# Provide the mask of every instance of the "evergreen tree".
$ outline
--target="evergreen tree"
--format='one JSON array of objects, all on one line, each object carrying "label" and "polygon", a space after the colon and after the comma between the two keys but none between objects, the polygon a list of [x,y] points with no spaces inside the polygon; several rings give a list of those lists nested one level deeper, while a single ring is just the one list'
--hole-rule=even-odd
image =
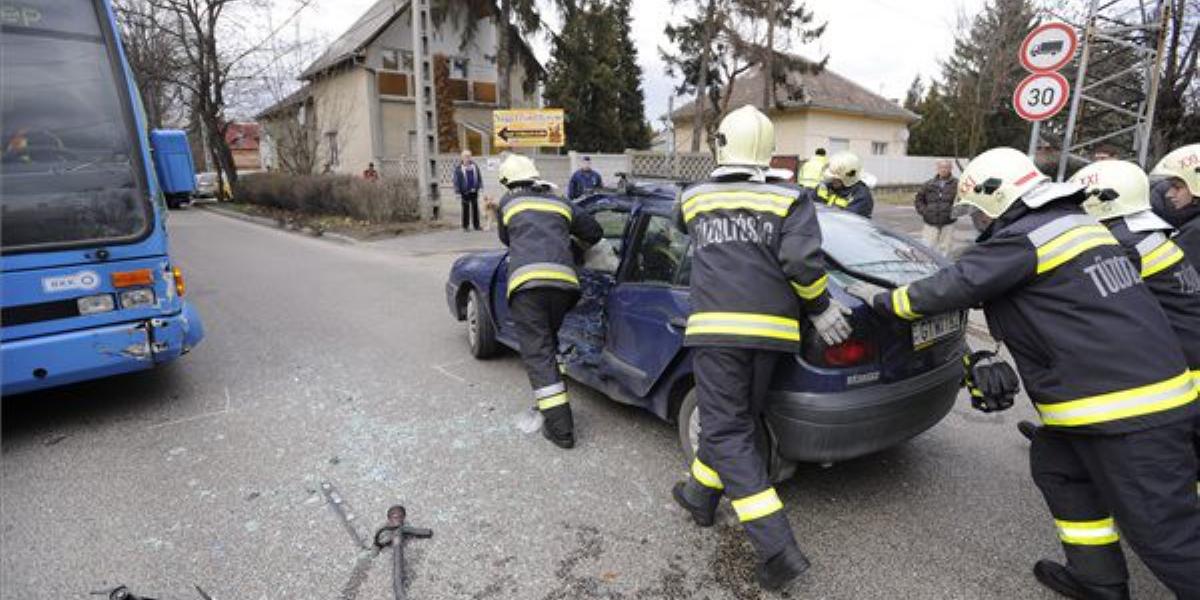
[{"label": "evergreen tree", "polygon": [[616,0],[612,8],[613,18],[618,29],[619,40],[617,74],[620,81],[619,94],[619,108],[622,127],[622,142],[626,149],[647,149],[650,145],[652,134],[650,126],[645,117],[644,93],[641,85],[642,71],[637,61],[637,48],[632,39],[630,6],[632,0]]},{"label": "evergreen tree", "polygon": [[564,108],[566,116],[567,149],[591,152],[621,152],[628,148],[646,148],[649,144],[649,126],[644,117],[644,97],[640,87],[641,71],[636,62],[636,52],[629,29],[629,0],[618,0],[610,6],[598,0],[589,0],[566,12],[562,32],[555,39],[544,92],[548,106]]}]

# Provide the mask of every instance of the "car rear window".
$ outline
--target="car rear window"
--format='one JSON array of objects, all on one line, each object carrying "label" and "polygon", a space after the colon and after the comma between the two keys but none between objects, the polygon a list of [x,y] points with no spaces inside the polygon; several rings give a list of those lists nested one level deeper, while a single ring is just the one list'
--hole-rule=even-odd
[{"label": "car rear window", "polygon": [[822,232],[823,249],[833,267],[840,268],[852,276],[863,277],[894,285],[904,285],[932,274],[942,268],[938,258],[920,246],[898,235],[880,228],[870,221],[844,211],[818,210],[818,216]]}]

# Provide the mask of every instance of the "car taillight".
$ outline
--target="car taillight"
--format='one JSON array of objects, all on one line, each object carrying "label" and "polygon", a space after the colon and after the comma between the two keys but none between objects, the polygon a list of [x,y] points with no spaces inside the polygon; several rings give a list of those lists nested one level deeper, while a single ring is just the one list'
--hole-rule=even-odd
[{"label": "car taillight", "polygon": [[823,350],[822,356],[826,365],[834,367],[849,367],[861,365],[874,359],[876,352],[876,348],[874,344],[866,340],[856,339],[850,339],[838,345],[827,347]]}]

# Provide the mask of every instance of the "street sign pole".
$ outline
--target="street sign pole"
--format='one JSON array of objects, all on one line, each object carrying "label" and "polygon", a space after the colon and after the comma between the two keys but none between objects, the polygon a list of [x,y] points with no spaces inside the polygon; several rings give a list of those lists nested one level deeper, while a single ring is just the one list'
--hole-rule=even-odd
[{"label": "street sign pole", "polygon": [[1040,121],[1036,121],[1032,124],[1030,140],[1028,151],[1029,158],[1036,163],[1037,157],[1037,153],[1039,142],[1041,123]]}]

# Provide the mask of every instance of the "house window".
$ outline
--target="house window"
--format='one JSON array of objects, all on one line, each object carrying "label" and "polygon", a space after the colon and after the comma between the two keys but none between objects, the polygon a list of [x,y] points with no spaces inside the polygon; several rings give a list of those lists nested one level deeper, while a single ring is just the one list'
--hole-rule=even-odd
[{"label": "house window", "polygon": [[467,79],[469,62],[467,58],[463,57],[455,57],[450,60],[450,68],[451,76],[461,79]]},{"label": "house window", "polygon": [[381,64],[382,70],[399,71],[412,71],[412,55],[411,51],[393,48],[383,48],[381,51]]},{"label": "house window", "polygon": [[474,156],[482,156],[485,154],[484,147],[484,134],[470,126],[460,125],[462,132],[462,148],[470,151]]},{"label": "house window", "polygon": [[830,153],[849,151],[849,140],[845,138],[829,138],[829,144],[828,144]]},{"label": "house window", "polygon": [[449,79],[447,82],[448,85],[450,98],[454,101],[469,101],[470,99],[469,92],[470,86],[468,81],[461,79]]},{"label": "house window", "polygon": [[408,86],[408,75],[399,73],[390,73],[382,72],[378,74],[378,86],[379,94],[384,95],[410,97]]},{"label": "house window", "polygon": [[335,131],[329,131],[324,134],[326,139],[327,153],[327,158],[326,167],[334,167],[339,165],[339,152],[337,132]]},{"label": "house window", "polygon": [[473,92],[473,97],[475,101],[480,103],[495,104],[497,99],[496,83],[474,81],[476,82],[472,82]]},{"label": "house window", "polygon": [[886,155],[888,150],[888,143],[884,142],[872,142],[872,155]]}]

